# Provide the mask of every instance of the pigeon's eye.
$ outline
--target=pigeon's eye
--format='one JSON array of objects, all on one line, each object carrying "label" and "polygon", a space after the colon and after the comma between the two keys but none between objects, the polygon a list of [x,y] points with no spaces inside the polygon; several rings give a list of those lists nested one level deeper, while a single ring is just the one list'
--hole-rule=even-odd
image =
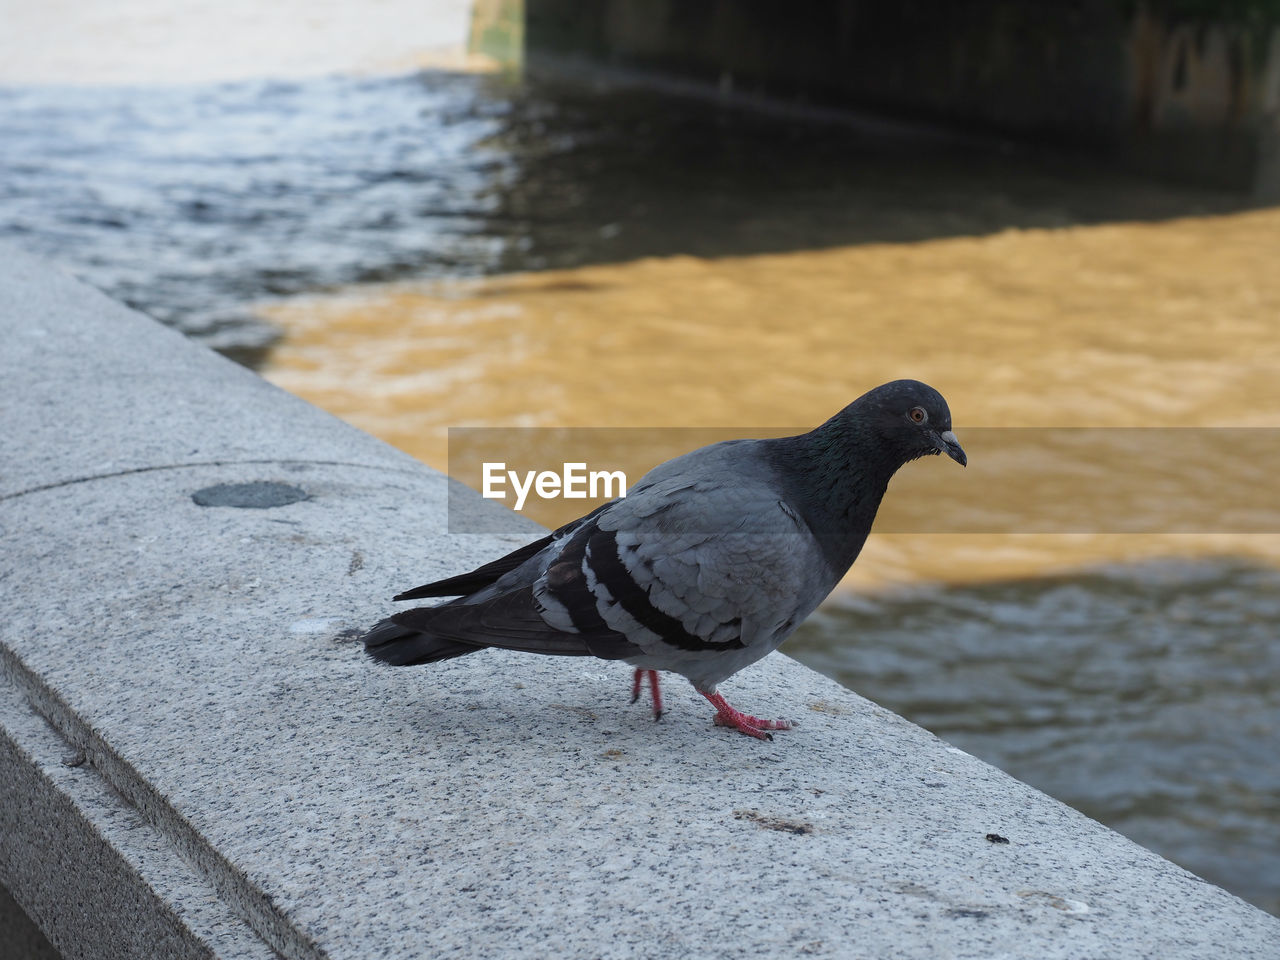
[{"label": "pigeon's eye", "polygon": [[927,413],[922,407],[915,407],[910,410],[908,415],[913,422],[917,424],[922,424],[926,422],[928,418]]}]

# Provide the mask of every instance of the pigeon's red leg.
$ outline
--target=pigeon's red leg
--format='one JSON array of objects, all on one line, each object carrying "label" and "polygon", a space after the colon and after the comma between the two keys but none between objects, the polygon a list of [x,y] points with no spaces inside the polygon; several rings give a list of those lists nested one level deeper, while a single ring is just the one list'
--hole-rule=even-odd
[{"label": "pigeon's red leg", "polygon": [[654,670],[648,670],[636,669],[634,673],[632,690],[631,703],[635,703],[639,698],[644,677],[647,673],[653,704],[653,712],[655,721],[660,720],[664,712],[664,707],[659,683],[658,672]]},{"label": "pigeon's red leg", "polygon": [[648,673],[651,692],[654,718],[655,721],[660,720],[664,713],[664,706],[660,688],[658,672],[655,670],[649,670]]},{"label": "pigeon's red leg", "polygon": [[760,718],[743,713],[730,706],[721,694],[698,691],[716,707],[717,713],[714,721],[717,725],[729,727],[758,739],[772,740],[772,736],[766,731],[773,730],[789,730],[794,726],[793,722],[785,719],[772,720]]}]

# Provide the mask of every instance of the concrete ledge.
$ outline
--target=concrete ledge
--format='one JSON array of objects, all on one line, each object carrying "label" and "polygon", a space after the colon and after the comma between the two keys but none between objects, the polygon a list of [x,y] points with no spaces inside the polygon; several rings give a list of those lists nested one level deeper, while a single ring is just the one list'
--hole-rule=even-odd
[{"label": "concrete ledge", "polygon": [[[39,263],[10,252],[0,259],[1,434],[0,439],[0,650],[10,685],[0,689],[0,772],[4,785],[0,878],[66,956],[371,957],[556,955],[568,957],[811,956],[980,957],[1276,957],[1280,922],[788,659],[776,655],[729,683],[736,703],[804,717],[802,729],[764,745],[713,728],[700,697],[672,683],[669,716],[656,726],[627,701],[624,665],[489,653],[422,670],[375,669],[351,640],[352,631],[387,612],[389,594],[410,582],[456,571],[513,546],[512,537],[445,534],[445,478]],[[191,494],[213,484],[263,481],[297,484],[309,498],[268,510],[196,505]],[[86,764],[61,765],[82,750]]]},{"label": "concrete ledge", "polygon": [[174,847],[111,787],[94,766],[31,708],[8,678],[2,678],[0,690],[0,878],[65,957],[238,957],[267,959],[275,955],[240,917],[229,911],[207,880],[175,855]]}]

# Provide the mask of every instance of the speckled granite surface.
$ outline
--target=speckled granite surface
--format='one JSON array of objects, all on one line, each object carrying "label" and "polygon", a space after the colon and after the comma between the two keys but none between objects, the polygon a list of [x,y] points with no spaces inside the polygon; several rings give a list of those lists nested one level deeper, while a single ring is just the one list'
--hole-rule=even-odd
[{"label": "speckled granite surface", "polygon": [[[626,665],[489,652],[427,669],[375,668],[349,634],[387,613],[395,590],[460,570],[512,547],[511,537],[445,535],[443,477],[17,254],[0,267],[0,338],[4,430],[0,436],[0,654],[17,689],[128,803],[136,816],[261,942],[287,957],[560,956],[564,957],[819,956],[1106,958],[1277,957],[1280,922],[778,654],[728,682],[733,702],[760,714],[800,716],[804,726],[764,744],[712,727],[706,703],[678,680],[668,684],[669,716],[655,725],[642,705],[629,706]],[[209,486],[261,481],[300,486],[309,498],[268,509],[196,505],[191,494]]]},{"label": "speckled granite surface", "polygon": [[173,844],[112,789],[82,751],[72,746],[26,703],[13,683],[0,675],[0,882],[18,891],[23,906],[53,944],[19,940],[23,930],[0,926],[0,959],[23,960],[58,955],[66,958],[95,957],[235,958],[239,960],[268,960],[275,955],[245,921],[230,909],[206,878],[176,855]]}]

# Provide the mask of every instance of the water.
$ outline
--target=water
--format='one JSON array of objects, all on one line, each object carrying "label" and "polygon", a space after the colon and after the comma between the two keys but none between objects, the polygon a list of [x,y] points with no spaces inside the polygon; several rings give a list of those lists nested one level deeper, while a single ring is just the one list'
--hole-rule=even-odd
[{"label": "water", "polygon": [[[1110,174],[1083,161],[921,135],[891,138],[864,129],[762,119],[651,95],[538,84],[514,88],[495,76],[439,71],[78,87],[12,84],[0,89],[0,236],[60,260],[108,292],[257,365],[270,378],[439,465],[446,425],[806,425],[823,419],[860,389],[895,375],[916,375],[942,386],[964,426],[1280,426],[1280,279],[1273,267],[1280,216],[1220,194],[1164,187]],[[1280,544],[1271,536],[1122,537],[874,536],[847,587],[789,645],[802,659],[1269,910],[1280,912],[1280,844],[1276,744]],[[977,463],[947,483],[981,482]]]},{"label": "water", "polygon": [[491,186],[510,176],[511,160],[499,152],[474,153],[471,147],[498,130],[505,103],[481,97],[482,77],[440,73],[386,77],[245,81],[184,87],[0,88],[0,236],[70,264],[80,275],[115,297],[235,355],[253,357],[274,340],[277,333],[247,306],[261,297],[404,276],[458,276],[495,269],[503,245],[484,228]]}]

